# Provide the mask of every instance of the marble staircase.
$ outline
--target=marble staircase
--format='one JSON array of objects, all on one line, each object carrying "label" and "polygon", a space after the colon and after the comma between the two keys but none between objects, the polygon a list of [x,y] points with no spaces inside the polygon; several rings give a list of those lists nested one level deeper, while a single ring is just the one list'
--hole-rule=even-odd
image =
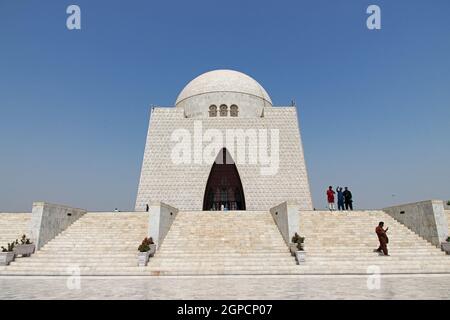
[{"label": "marble staircase", "polygon": [[174,222],[167,236],[156,255],[151,259],[147,268],[150,273],[156,275],[194,275],[225,274],[229,275],[240,274],[276,274],[295,273],[298,269],[294,259],[290,254],[284,241],[270,214],[263,211],[232,211],[224,212],[204,211],[180,212]]},{"label": "marble staircase", "polygon": [[[339,212],[321,211],[303,211],[299,213],[300,235],[305,236],[306,260],[305,264],[297,265],[268,211],[235,211],[221,212],[201,211],[179,212],[159,250],[146,267],[137,267],[137,246],[147,234],[148,214],[143,212],[130,212],[87,213],[28,259],[19,257],[9,266],[0,268],[0,275],[71,275],[78,270],[83,275],[186,275],[337,274],[365,274],[377,271],[387,274],[432,273],[450,273],[450,257],[382,211],[366,211]],[[12,241],[28,230],[31,214],[20,214],[12,215],[0,214],[0,238],[3,242]],[[372,250],[379,246],[374,230],[379,221],[384,221],[389,230],[389,256],[380,256]]]},{"label": "marble staircase", "polygon": [[[305,245],[307,254],[306,264],[299,266],[300,273],[311,274],[363,274],[377,270],[383,273],[397,274],[408,273],[450,273],[450,256],[446,256],[443,252],[394,219],[384,211],[348,211],[342,212],[318,211],[300,212],[300,225],[301,235],[306,237]],[[389,239],[388,247],[390,256],[380,256],[372,251],[378,247],[378,241],[374,230],[380,221],[384,221],[385,227],[389,227],[388,235]]]},{"label": "marble staircase", "polygon": [[148,217],[147,213],[102,212],[100,213],[87,213],[30,257],[26,258],[19,257],[7,267],[0,267],[0,274],[31,275],[70,275],[79,271],[81,275],[116,275],[133,273],[138,274],[143,270],[137,266],[137,248],[140,243],[147,233]]}]

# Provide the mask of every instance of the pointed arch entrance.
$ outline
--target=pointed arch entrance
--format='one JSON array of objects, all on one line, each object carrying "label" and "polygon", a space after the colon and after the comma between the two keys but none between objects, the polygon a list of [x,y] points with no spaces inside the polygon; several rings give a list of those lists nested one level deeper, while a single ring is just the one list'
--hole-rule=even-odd
[{"label": "pointed arch entrance", "polygon": [[212,166],[205,190],[203,205],[203,210],[222,210],[222,208],[228,210],[245,210],[245,200],[243,188],[237,168],[226,148],[223,148],[219,153],[215,161]]}]

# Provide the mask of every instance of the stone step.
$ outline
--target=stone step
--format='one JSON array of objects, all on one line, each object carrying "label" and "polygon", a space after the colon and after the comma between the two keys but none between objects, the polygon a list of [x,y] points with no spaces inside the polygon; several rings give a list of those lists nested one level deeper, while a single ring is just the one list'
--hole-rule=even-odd
[{"label": "stone step", "polygon": [[[332,275],[336,275],[367,274],[367,273],[371,274],[372,272],[370,269],[368,272],[367,268],[347,268],[341,269],[337,268],[329,269],[324,269],[315,268],[311,269],[307,269],[299,270],[295,274],[302,274],[321,275],[325,275],[329,274]],[[380,271],[381,274],[437,274],[448,273],[448,269],[435,267],[433,268],[404,268],[400,269],[396,268],[381,268]]]},{"label": "stone step", "polygon": [[113,260],[118,261],[125,261],[131,259],[136,259],[137,254],[124,255],[114,255],[110,256],[98,255],[79,256],[73,255],[60,256],[56,255],[43,255],[37,254],[27,258],[16,257],[16,261],[23,259],[28,260],[25,262],[38,262],[67,261],[98,261],[96,260],[105,261],[109,261]]},{"label": "stone step", "polygon": [[448,273],[450,273],[450,265],[448,264],[443,265],[435,263],[431,264],[424,264],[392,263],[365,264],[361,263],[349,264],[344,264],[336,263],[332,265],[326,264],[318,264],[307,264],[299,267],[305,270],[313,270],[322,271],[327,270],[331,271],[336,270],[349,270],[347,271],[356,270],[367,270],[371,268],[381,268],[383,272],[388,270],[392,272],[397,269],[401,274],[405,270],[417,269],[422,270],[434,270],[438,269]]},{"label": "stone step", "polygon": [[[369,251],[355,253],[350,251],[346,252],[323,252],[317,251],[315,252],[307,250],[306,254],[311,257],[330,257],[328,258],[343,257],[349,259],[355,259],[359,257],[364,257],[378,255],[375,253],[371,250]],[[397,256],[401,257],[406,256],[410,256],[419,258],[424,257],[431,257],[435,256],[442,257],[446,257],[445,253],[435,250],[437,251],[417,253],[413,252],[408,252],[390,251],[391,256]]]},{"label": "stone step", "polygon": [[[288,249],[276,251],[268,249],[266,250],[261,250],[257,251],[241,249],[236,249],[230,252],[230,254],[251,255],[255,254],[262,255],[266,255],[267,257],[271,257],[271,253],[278,255],[281,254],[289,254]],[[215,255],[217,252],[217,250],[197,250],[193,251],[193,250],[188,252],[183,250],[161,250],[157,254],[161,254],[165,256],[170,255],[180,255],[184,254],[195,255]],[[227,252],[221,254],[229,254]]]},{"label": "stone step", "polygon": [[[411,257],[397,257],[389,256],[391,257],[378,256],[373,257],[369,257],[357,259],[353,259],[350,263],[363,263],[369,265],[369,264],[386,263],[396,263],[394,264],[401,263],[415,264],[417,263],[422,265],[435,263],[443,265],[449,265],[450,261],[443,261],[440,257],[428,258],[425,260],[423,260],[427,262],[417,262],[417,258]],[[308,262],[315,265],[319,265],[323,264],[330,265],[342,263],[349,261],[344,259],[334,258],[335,259],[312,257],[308,257]],[[388,259],[387,262],[380,259]]]},{"label": "stone step", "polygon": [[[344,239],[344,240],[340,239],[333,242],[326,240],[317,240],[313,241],[307,237],[304,243],[310,245],[315,245],[320,246],[327,245],[334,246],[343,244],[347,244],[353,246],[360,246],[369,245],[373,243],[379,243],[379,241],[374,239],[362,239],[356,243],[353,241],[356,239],[348,240]],[[407,245],[411,247],[436,247],[431,244],[423,242],[401,241],[390,240],[388,245],[400,245],[405,246]]]},{"label": "stone step", "polygon": [[[291,269],[298,268],[298,266],[294,264],[289,266],[283,265],[285,266],[248,266],[244,268],[239,266],[226,266],[220,267],[220,270],[236,270],[234,271],[243,270],[266,270],[270,269],[275,270]],[[113,266],[103,266],[81,266],[80,271],[92,269],[104,270],[106,271],[109,270],[113,271],[117,268]],[[163,269],[167,270],[186,269],[192,269],[188,266],[182,267],[164,267],[162,268],[158,266],[152,267],[151,268],[150,263],[145,269],[149,271],[154,270],[159,270]],[[49,266],[41,269],[44,271],[66,271],[66,267],[74,267],[72,266]],[[17,265],[14,267],[14,271],[27,270],[34,269],[24,265]],[[124,266],[119,269],[122,271],[128,270],[139,269],[139,267],[128,266]],[[203,267],[203,269],[208,269],[213,270],[217,268]],[[9,267],[8,269],[0,269],[2,270],[9,271]]]},{"label": "stone step", "polygon": [[[379,244],[374,244],[370,246],[366,246],[356,247],[353,248],[349,246],[334,246],[336,247],[328,246],[322,246],[324,247],[316,246],[308,246],[307,243],[304,247],[305,251],[314,252],[352,252],[356,255],[358,252],[362,252],[371,251],[378,248]],[[410,252],[434,252],[437,248],[418,247],[394,246],[388,246],[389,251],[395,250],[393,251]]]},{"label": "stone step", "polygon": [[[99,244],[101,245],[91,242],[71,242],[62,240],[62,241],[55,242],[45,245],[45,248],[51,248],[68,247],[72,248],[74,247],[79,248],[83,248],[87,247],[91,248],[114,247],[114,243],[108,244]],[[117,240],[117,246],[124,247],[134,246],[138,246],[141,242],[142,241],[125,240],[121,241]]]},{"label": "stone step", "polygon": [[[200,256],[172,257],[168,256],[164,257],[156,257],[151,258],[151,261],[173,261],[187,263],[193,262],[208,261],[215,263],[216,262],[222,262],[227,261],[235,263],[242,261],[257,263],[264,263],[265,261],[288,262],[295,261],[290,256],[278,257],[272,257],[269,259],[264,260],[263,258],[250,256],[244,257],[230,257],[224,258],[212,257],[208,256]],[[26,264],[35,263],[51,263],[74,262],[92,263],[111,262],[115,261],[118,262],[122,262],[131,261],[136,262],[137,256],[115,257],[97,257],[93,256],[89,257],[77,258],[69,256],[64,257],[47,257],[46,259],[33,257],[29,258],[16,258],[15,262],[28,263]]]},{"label": "stone step", "polygon": [[[39,270],[38,270],[32,266],[20,265],[14,265],[14,268],[7,267],[4,269],[0,269],[0,271],[4,271],[8,272],[15,271],[23,271],[33,273],[34,270],[36,274],[44,274],[47,272],[59,272],[68,275],[68,268],[72,268],[77,267],[72,265],[64,266],[48,266]],[[82,266],[78,269],[82,272],[91,270],[92,271],[96,270],[103,271],[109,271],[113,272],[118,270],[123,271],[128,271],[134,271],[140,268],[137,265],[133,266],[122,266],[120,269],[114,266]]]},{"label": "stone step", "polygon": [[87,263],[83,262],[84,263],[70,262],[47,262],[49,263],[41,262],[42,263],[36,262],[31,262],[24,264],[20,264],[20,265],[16,262],[11,262],[10,266],[16,268],[44,269],[53,268],[62,268],[82,266],[85,267],[110,267],[117,268],[137,266],[137,259],[131,261],[110,263],[106,262],[91,262]]},{"label": "stone step", "polygon": [[[181,267],[195,266],[222,267],[227,266],[240,267],[244,268],[248,266],[254,267],[289,265],[296,265],[295,260],[289,261],[284,260],[274,261],[266,261],[246,260],[234,261],[230,260],[218,261],[212,261],[208,260],[202,261],[192,261],[186,262],[173,260],[169,261],[159,260],[149,262],[148,266],[153,267],[157,266],[162,267],[172,267],[183,266]],[[16,261],[12,262],[10,266],[12,267],[29,268],[38,268],[40,269],[62,267],[68,267],[79,266],[84,267],[103,266],[107,267],[120,268],[124,266],[137,266],[137,258],[124,261],[70,261],[32,262],[20,263]]]},{"label": "stone step", "polygon": [[[85,245],[86,244],[90,245],[89,244],[93,245],[99,243],[98,239],[84,239],[83,236],[73,235],[69,237],[57,237],[53,240],[58,240],[58,243],[77,244],[81,244]],[[115,242],[119,243],[123,242],[130,243],[136,243],[136,241],[142,242],[141,241],[141,236],[136,237],[135,235],[130,232],[131,233],[122,232],[120,237],[116,237],[114,238]],[[54,244],[56,242],[50,242],[46,245]],[[104,236],[108,236],[110,235],[104,234],[101,235]]]},{"label": "stone step", "polygon": [[[305,243],[304,247],[308,250],[312,250],[317,251],[317,250],[338,251],[360,251],[371,250],[375,249],[379,247],[379,242],[374,242],[370,243],[364,243],[363,245],[353,246],[350,244],[346,244],[340,245],[342,244],[331,245],[309,244]],[[396,250],[413,252],[420,251],[424,251],[433,252],[440,249],[432,245],[422,245],[410,246],[403,244],[389,243],[387,246],[389,250]]]},{"label": "stone step", "polygon": [[[309,238],[316,239],[325,239],[329,241],[337,240],[330,237],[335,234],[331,231],[327,230],[309,230],[302,233]],[[376,234],[372,231],[368,232],[361,232],[355,233],[345,232],[345,230],[341,230],[342,233],[340,238],[346,239],[351,238],[357,237],[361,237],[368,238],[366,237],[376,238]],[[422,242],[427,240],[421,238],[417,238],[417,235],[412,234],[408,234],[400,232],[397,232],[393,238],[397,239],[401,239],[404,241],[417,241]],[[388,236],[393,234],[391,232]]]},{"label": "stone step", "polygon": [[330,267],[326,266],[314,266],[310,268],[302,267],[294,263],[291,265],[285,265],[282,267],[278,265],[261,265],[257,266],[249,265],[244,265],[239,267],[228,265],[190,264],[192,265],[155,265],[153,266],[149,264],[146,268],[151,271],[185,271],[187,270],[198,271],[202,269],[207,270],[216,270],[220,275],[221,271],[230,270],[239,271],[276,270],[279,274],[283,274],[287,266],[291,270],[299,273],[303,271],[317,271],[320,273],[330,273],[342,271],[346,271],[348,273],[363,273],[378,272],[375,270],[380,270],[381,273],[407,273],[406,270],[410,272],[414,270],[418,273],[438,272],[449,273],[449,266],[432,265],[422,266],[395,265],[360,265],[352,267],[350,266],[340,266],[338,265]]},{"label": "stone step", "polygon": [[232,262],[241,261],[251,261],[255,262],[272,261],[294,261],[289,254],[287,255],[270,256],[270,259],[262,255],[258,256],[249,255],[221,256],[212,256],[208,254],[200,255],[184,255],[186,256],[171,255],[159,256],[159,252],[153,257],[150,259],[153,261],[181,261],[188,262],[195,261],[193,262],[204,261],[209,261],[213,262],[222,261],[234,261]]},{"label": "stone step", "polygon": [[47,247],[43,247],[39,252],[54,252],[57,254],[69,253],[71,254],[74,252],[94,252],[100,254],[106,251],[111,253],[116,252],[120,252],[125,250],[128,251],[137,251],[138,245],[119,246],[115,246],[102,246],[82,247],[60,246]]},{"label": "stone step", "polygon": [[[216,257],[221,257],[225,255],[229,258],[240,258],[249,256],[248,252],[241,253],[237,252],[228,252],[224,253],[219,251],[208,252],[204,253],[189,253],[182,251],[176,253],[174,252],[164,252],[160,251],[156,253],[155,257],[161,258],[165,258],[174,257],[181,258],[188,257],[193,259],[197,257],[211,257],[211,259],[216,259]],[[279,252],[268,251],[266,252],[253,252],[250,256],[256,258],[273,257],[275,258],[280,257],[286,257],[286,253],[288,251],[287,249]]]},{"label": "stone step", "polygon": [[154,262],[148,264],[148,268],[153,269],[159,268],[163,269],[167,268],[176,269],[188,268],[193,269],[207,268],[214,269],[223,269],[236,267],[236,270],[245,270],[251,268],[266,268],[271,267],[275,268],[280,267],[280,264],[286,265],[290,265],[294,266],[297,264],[293,261],[288,263],[284,262],[275,262],[266,261],[258,263],[249,261],[239,261],[238,268],[236,262],[232,261],[214,262],[208,261],[204,261],[198,262],[192,261],[189,263],[172,262],[168,263],[164,262]]},{"label": "stone step", "polygon": [[88,235],[93,237],[96,235],[91,232],[111,233],[115,233],[123,231],[144,231],[148,228],[139,226],[134,228],[130,227],[126,227],[116,226],[114,228],[106,226],[103,228],[84,228],[74,227],[72,226],[71,228],[64,231],[60,233],[61,235],[72,234]]},{"label": "stone step", "polygon": [[414,260],[402,258],[402,259],[391,257],[393,256],[377,256],[373,258],[368,258],[365,260],[357,260],[357,259],[349,261],[350,260],[326,259],[316,259],[308,257],[307,264],[315,266],[326,265],[349,265],[347,266],[356,265],[367,265],[373,262],[380,264],[386,264],[403,265],[401,264],[410,265],[426,265],[437,264],[450,266],[450,259],[434,259],[420,260],[418,259]]},{"label": "stone step", "polygon": [[161,250],[181,250],[185,251],[196,250],[209,250],[213,251],[220,250],[224,252],[229,250],[233,251],[238,250],[266,250],[270,251],[285,250],[287,245],[277,245],[271,246],[270,244],[262,246],[256,246],[246,243],[246,245],[224,243],[219,245],[203,244],[196,243],[188,245],[174,244],[175,245],[164,244],[161,246]]},{"label": "stone step", "polygon": [[241,241],[241,239],[246,239],[244,240],[253,242],[258,241],[264,241],[264,240],[268,242],[272,241],[276,241],[283,242],[280,238],[279,234],[267,233],[258,233],[254,235],[250,234],[248,235],[244,235],[236,239],[235,238],[237,230],[232,233],[222,233],[219,235],[210,235],[203,231],[199,235],[200,231],[197,233],[190,233],[176,234],[172,234],[165,239],[164,242],[179,241],[185,237],[189,237],[189,239],[201,240],[202,236],[208,235],[206,236],[213,241],[232,240]]},{"label": "stone step", "polygon": [[[303,228],[305,234],[307,233],[312,235],[317,234],[317,235],[326,236],[327,234],[318,234],[315,232],[332,232],[328,234],[329,236],[336,233],[332,230],[338,228],[339,228],[341,236],[352,235],[362,235],[360,234],[366,235],[370,234],[376,237],[375,228],[369,227],[358,226],[358,230],[341,228],[337,226],[335,227],[324,228],[320,228],[308,227],[301,224]],[[416,238],[418,234],[414,234],[413,232],[402,229],[397,229],[395,230],[390,227],[388,233],[388,234],[397,234],[404,235],[409,237]]]}]

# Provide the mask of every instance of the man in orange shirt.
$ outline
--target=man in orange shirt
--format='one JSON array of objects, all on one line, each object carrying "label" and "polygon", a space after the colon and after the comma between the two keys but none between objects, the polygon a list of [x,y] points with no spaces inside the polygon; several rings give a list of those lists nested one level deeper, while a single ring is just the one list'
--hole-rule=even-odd
[{"label": "man in orange shirt", "polygon": [[329,188],[326,193],[327,195],[328,207],[330,211],[336,210],[335,205],[335,200],[334,196],[335,192],[332,190],[332,186],[329,186]]},{"label": "man in orange shirt", "polygon": [[388,239],[386,232],[387,232],[389,228],[383,229],[384,223],[385,222],[379,222],[379,224],[376,228],[376,230],[375,230],[379,240],[380,244],[379,248],[373,251],[375,251],[381,253],[382,251],[385,256],[389,256],[387,247]]}]

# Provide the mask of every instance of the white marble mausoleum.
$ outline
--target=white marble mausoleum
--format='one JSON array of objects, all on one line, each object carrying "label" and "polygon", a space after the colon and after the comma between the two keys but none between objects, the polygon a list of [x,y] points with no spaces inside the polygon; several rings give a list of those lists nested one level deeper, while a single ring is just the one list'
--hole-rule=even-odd
[{"label": "white marble mausoleum", "polygon": [[[302,210],[312,210],[312,203],[296,106],[274,106],[268,93],[256,80],[240,72],[229,70],[215,70],[201,75],[189,82],[181,91],[173,107],[153,107],[151,114],[135,210],[144,211],[147,204],[158,202],[168,203],[181,210],[213,210],[222,207],[232,210],[266,210],[284,201],[295,202]],[[209,142],[206,136],[212,129],[214,133],[221,132],[225,140],[223,146],[235,165],[213,165],[214,159],[206,160]],[[190,135],[190,141],[184,141],[190,151],[189,160],[182,163],[172,161],[173,153],[179,143],[177,133]],[[272,164],[264,163],[260,156],[260,152],[267,152],[272,156]],[[240,161],[238,148],[243,146],[247,154],[246,160]],[[264,135],[266,131],[267,148],[261,147],[260,134]],[[236,133],[235,140],[226,140],[227,130]],[[252,151],[258,158],[256,162],[249,160]],[[199,137],[198,131],[203,137],[202,141],[193,141]],[[255,135],[258,140],[258,150],[255,149]],[[239,134],[243,134],[245,139],[239,139]]]}]

